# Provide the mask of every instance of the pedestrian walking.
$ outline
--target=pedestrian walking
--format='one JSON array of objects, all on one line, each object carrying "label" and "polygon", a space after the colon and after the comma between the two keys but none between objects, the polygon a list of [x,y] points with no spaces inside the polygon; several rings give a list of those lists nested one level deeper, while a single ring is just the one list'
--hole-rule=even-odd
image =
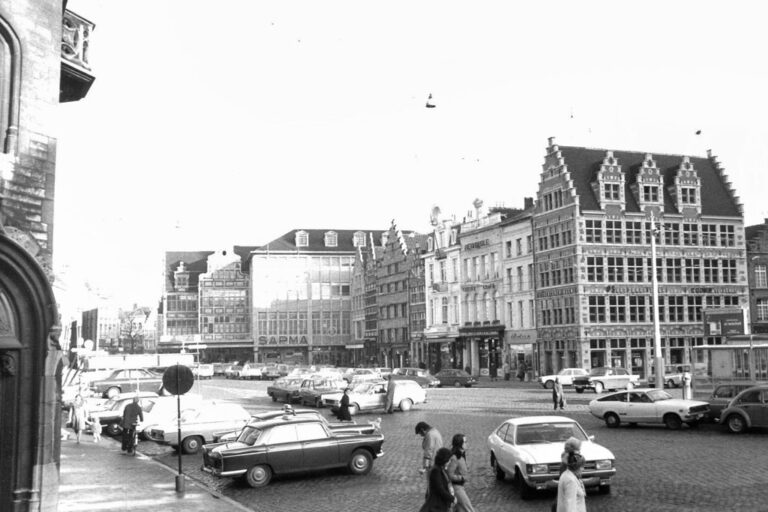
[{"label": "pedestrian walking", "polygon": [[341,421],[352,421],[351,415],[349,409],[350,400],[349,397],[349,388],[345,388],[342,396],[340,401],[340,405],[337,414],[337,418]]},{"label": "pedestrian walking", "polygon": [[558,377],[556,376],[552,391],[552,395],[554,406],[554,410],[564,410],[565,404],[565,398],[563,386]]},{"label": "pedestrian walking", "polygon": [[81,394],[75,395],[75,397],[69,411],[68,423],[75,433],[77,444],[78,442],[79,445],[82,431],[86,428],[88,415],[88,411],[86,403]]},{"label": "pedestrian walking", "polygon": [[556,512],[586,512],[586,505],[585,498],[586,494],[584,486],[581,480],[581,474],[584,463],[584,459],[579,453],[573,452],[567,453],[566,464],[566,469],[560,476],[558,484],[558,491]]},{"label": "pedestrian walking", "polygon": [[[423,474],[431,468],[437,451],[443,446],[443,440],[441,434],[437,429],[422,421],[417,423],[415,430],[415,434],[422,436],[422,466],[419,471]],[[450,457],[450,449],[449,451],[449,459]]]},{"label": "pedestrian walking", "polygon": [[450,512],[455,501],[454,490],[447,472],[447,467],[451,457],[451,450],[444,447],[438,449],[434,459],[434,463],[429,471],[428,478],[429,483],[425,502],[418,512]]},{"label": "pedestrian walking", "polygon": [[505,381],[509,381],[510,379],[510,367],[509,363],[505,361],[502,367]]},{"label": "pedestrian walking", "polygon": [[122,423],[122,440],[121,451],[130,454],[134,454],[134,433],[139,420],[144,421],[143,411],[139,403],[139,397],[135,396],[131,403],[127,404],[123,412]]},{"label": "pedestrian walking", "polygon": [[520,362],[518,366],[517,377],[520,382],[523,382],[525,378],[526,366],[525,362]]},{"label": "pedestrian walking", "polygon": [[468,480],[469,474],[466,458],[467,439],[466,435],[461,433],[453,436],[451,450],[451,457],[448,464],[447,471],[450,479],[453,485],[456,502],[455,512],[474,512],[475,510],[466,492],[465,486]]},{"label": "pedestrian walking", "polygon": [[385,412],[389,414],[393,414],[393,406],[395,390],[397,384],[396,380],[391,378],[391,375],[387,384],[387,388],[385,408]]}]

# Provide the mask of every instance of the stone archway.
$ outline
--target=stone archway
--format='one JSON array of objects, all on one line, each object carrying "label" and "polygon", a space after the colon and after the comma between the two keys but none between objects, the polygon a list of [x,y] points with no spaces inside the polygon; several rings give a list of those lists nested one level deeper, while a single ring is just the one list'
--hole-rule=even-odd
[{"label": "stone archway", "polygon": [[59,331],[57,309],[52,289],[42,268],[28,252],[4,233],[0,225],[0,469],[0,510],[17,512],[38,511],[54,511],[57,507],[60,443],[60,413],[61,405],[60,386],[62,353],[58,340]]}]

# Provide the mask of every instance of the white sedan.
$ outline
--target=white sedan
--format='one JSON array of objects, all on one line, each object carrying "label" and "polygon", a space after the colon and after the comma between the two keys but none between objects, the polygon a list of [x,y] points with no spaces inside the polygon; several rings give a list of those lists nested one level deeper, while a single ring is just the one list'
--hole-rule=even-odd
[{"label": "white sedan", "polygon": [[616,392],[593,400],[589,404],[590,412],[596,417],[605,421],[606,425],[610,428],[618,427],[623,422],[633,425],[639,423],[663,423],[670,429],[680,429],[684,422],[693,428],[708,415],[709,403],[701,401],[673,398],[667,391],[651,388]]},{"label": "white sedan", "polygon": [[564,386],[571,386],[573,378],[576,376],[585,376],[589,373],[586,369],[580,368],[563,368],[555,375],[549,375],[541,376],[537,379],[541,385],[547,389],[552,389],[556,378],[559,378],[560,383]]},{"label": "white sedan", "polygon": [[556,488],[560,474],[561,458],[566,440],[573,436],[582,441],[581,452],[585,459],[585,463],[582,473],[582,481],[586,487],[599,487],[600,493],[609,493],[611,478],[615,475],[614,456],[610,450],[594,442],[594,436],[589,436],[575,420],[561,416],[533,416],[508,419],[493,431],[487,439],[487,445],[490,452],[490,462],[498,480],[504,480],[507,474],[514,479],[523,499],[528,499],[534,496],[537,490]]}]

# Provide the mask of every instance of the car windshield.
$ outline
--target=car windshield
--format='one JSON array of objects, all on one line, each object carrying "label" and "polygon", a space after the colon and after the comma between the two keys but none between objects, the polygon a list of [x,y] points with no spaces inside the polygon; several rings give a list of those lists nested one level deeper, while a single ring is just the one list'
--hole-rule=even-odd
[{"label": "car windshield", "polygon": [[647,395],[653,402],[667,400],[674,398],[670,394],[665,391],[661,390],[652,390],[647,393]]},{"label": "car windshield", "polygon": [[240,433],[237,439],[238,442],[251,446],[254,445],[263,432],[262,430],[251,426],[246,426]]},{"label": "car windshield", "polygon": [[559,422],[557,423],[544,423],[524,425],[518,425],[516,435],[516,444],[562,443],[571,437],[574,437],[585,442],[587,438],[580,426],[574,422]]},{"label": "car windshield", "polygon": [[351,392],[358,393],[362,393],[360,394],[367,393],[373,386],[373,385],[369,383],[360,383],[355,385],[351,388]]}]

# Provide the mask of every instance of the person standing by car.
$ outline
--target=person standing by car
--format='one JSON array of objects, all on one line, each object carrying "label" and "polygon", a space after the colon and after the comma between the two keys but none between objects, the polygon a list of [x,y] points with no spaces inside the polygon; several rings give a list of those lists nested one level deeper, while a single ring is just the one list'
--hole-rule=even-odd
[{"label": "person standing by car", "polygon": [[447,472],[447,467],[451,457],[451,450],[444,447],[438,449],[434,459],[434,463],[428,475],[428,480],[429,484],[426,496],[426,500],[418,512],[450,512],[452,507],[456,500],[454,496],[454,490]]},{"label": "person standing by car", "polygon": [[144,421],[143,411],[139,403],[139,397],[135,396],[132,401],[125,408],[123,412],[122,423],[122,443],[121,450],[129,454],[133,454],[134,450],[134,433],[139,420]]},{"label": "person standing by car", "polygon": [[447,471],[450,479],[453,485],[456,502],[455,512],[474,512],[475,510],[466,492],[465,487],[468,477],[468,468],[466,460],[466,453],[467,439],[465,434],[455,434],[452,439],[452,444],[451,451],[452,455],[448,464]]},{"label": "person standing by car", "polygon": [[341,421],[352,421],[351,415],[349,409],[349,405],[350,401],[349,396],[349,388],[345,388],[342,396],[340,401],[340,405],[337,414],[337,418]]},{"label": "person standing by car", "polygon": [[69,411],[69,417],[68,422],[75,433],[77,443],[80,444],[81,433],[86,427],[88,415],[88,409],[82,396],[79,393],[74,399]]},{"label": "person standing by car", "polygon": [[422,461],[422,468],[419,470],[422,474],[431,468],[434,458],[437,452],[443,445],[443,440],[441,434],[437,429],[422,421],[417,423],[415,430],[415,434],[422,436],[422,450],[423,454]]},{"label": "person standing by car", "polygon": [[563,386],[558,377],[556,376],[552,391],[552,395],[554,406],[554,410],[561,409],[559,410],[564,410],[565,403],[565,399]]},{"label": "person standing by car", "polygon": [[567,454],[566,463],[566,470],[561,474],[558,484],[557,505],[556,512],[586,512],[586,507],[585,498],[586,494],[584,486],[581,480],[581,475],[584,462],[583,456],[576,452],[571,452]]},{"label": "person standing by car", "polygon": [[395,379],[390,378],[387,384],[386,400],[385,407],[385,412],[389,414],[393,413],[393,405],[394,400],[395,388],[397,384]]}]

